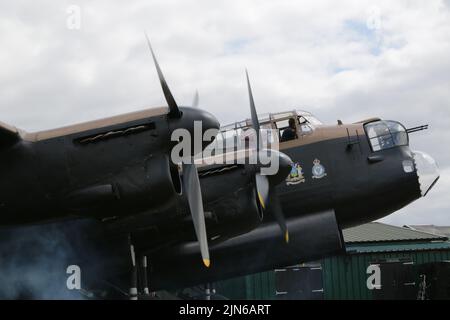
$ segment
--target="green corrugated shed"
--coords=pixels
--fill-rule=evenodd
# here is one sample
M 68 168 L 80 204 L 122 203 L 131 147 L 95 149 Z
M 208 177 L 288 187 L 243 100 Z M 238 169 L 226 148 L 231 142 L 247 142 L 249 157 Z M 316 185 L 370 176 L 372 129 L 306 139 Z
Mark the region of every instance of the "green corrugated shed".
M 368 265 L 378 261 L 410 261 L 417 265 L 431 262 L 450 261 L 450 241 L 444 236 L 374 222 L 353 228 L 348 229 L 343 232 L 347 250 L 346 255 L 327 258 L 319 262 L 322 267 L 324 299 L 373 299 L 373 292 L 367 288 L 366 282 L 368 276 L 366 272 Z M 218 293 L 233 299 L 277 299 L 275 284 L 275 271 L 270 271 L 220 282 L 216 286 Z
M 390 261 L 398 260 L 411 261 L 416 264 L 450 260 L 450 241 L 444 236 L 393 226 L 381 223 L 374 222 L 344 230 L 343 235 L 346 243 L 347 255 L 328 258 L 322 261 L 324 280 L 324 291 L 325 299 L 372 299 L 373 292 L 367 288 L 366 283 L 368 276 L 366 272 L 368 266 L 374 262 L 383 260 Z
M 220 282 L 215 285 L 217 292 L 231 299 L 265 300 L 276 299 L 275 279 L 273 270 L 256 274 L 236 278 Z
M 334 257 L 322 260 L 322 264 L 324 272 L 324 291 L 325 299 L 372 299 L 373 292 L 367 288 L 366 283 L 368 275 L 366 273 L 367 267 L 375 261 L 384 260 L 408 260 L 412 261 L 416 264 L 445 261 L 450 260 L 450 246 L 447 245 L 447 248 L 442 250 L 424 250 L 422 249 L 417 251 L 411 250 L 407 252 L 401 252 L 397 251 L 391 252 L 387 251 L 367 253 L 354 253 L 344 257 Z M 424 244 L 417 244 L 421 248 Z

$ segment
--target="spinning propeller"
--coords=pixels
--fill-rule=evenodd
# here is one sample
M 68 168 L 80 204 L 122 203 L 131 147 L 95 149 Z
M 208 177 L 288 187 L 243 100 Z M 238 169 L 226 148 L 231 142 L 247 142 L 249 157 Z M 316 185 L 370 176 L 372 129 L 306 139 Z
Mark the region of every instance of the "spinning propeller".
M 206 267 L 210 267 L 210 261 L 207 236 L 205 222 L 205 217 L 204 213 L 201 189 L 197 169 L 191 155 L 189 163 L 182 162 L 183 180 L 183 188 L 187 198 L 197 238 L 200 246 L 201 256 Z M 168 86 L 154 53 L 147 34 L 146 35 L 147 41 L 158 75 L 163 92 L 169 108 L 168 118 L 181 118 L 182 114 Z M 197 98 L 194 98 L 194 107 L 198 104 L 198 95 L 196 95 Z
M 199 102 L 199 96 L 198 89 L 195 93 L 192 104 L 193 109 L 194 108 L 198 108 Z
M 197 239 L 199 243 L 201 255 L 206 268 L 210 266 L 210 260 L 207 235 L 206 231 L 205 218 L 201 189 L 197 169 L 194 163 L 192 154 L 188 162 L 182 161 L 183 181 L 183 189 L 188 202 Z M 281 182 L 287 175 L 290 169 L 292 162 L 288 156 L 280 152 L 273 150 L 265 150 L 265 152 L 270 152 L 279 158 L 279 171 L 275 176 L 269 177 L 258 172 L 255 177 L 255 182 L 259 201 L 263 210 L 270 209 L 277 221 L 287 243 L 289 240 L 289 234 L 279 200 L 276 192 L 275 185 Z M 148 37 L 146 33 L 146 38 L 158 75 L 161 86 L 169 109 L 168 116 L 169 119 L 181 119 L 183 115 L 174 98 L 165 79 L 155 55 Z M 257 156 L 259 160 L 262 145 L 260 138 L 260 127 L 255 107 L 253 96 L 247 71 L 246 72 L 252 123 L 257 135 Z M 192 106 L 197 109 L 199 101 L 198 92 L 196 92 L 193 101 Z
M 278 196 L 275 188 L 277 183 L 269 179 L 267 175 L 262 175 L 261 172 L 257 172 L 255 178 L 257 191 L 259 200 L 263 210 L 270 209 L 279 225 L 286 242 L 287 244 L 289 241 L 289 234 Z M 247 70 L 246 71 L 246 75 L 248 90 L 252 124 L 257 136 L 257 157 L 260 158 L 260 154 L 262 147 L 262 143 L 260 139 L 261 131 L 257 114 L 249 78 Z M 292 161 L 288 156 L 280 152 L 278 154 L 280 160 L 279 167 L 281 169 L 290 168 Z M 266 150 L 263 152 L 278 152 L 274 150 Z M 287 177 L 287 174 L 281 177 Z

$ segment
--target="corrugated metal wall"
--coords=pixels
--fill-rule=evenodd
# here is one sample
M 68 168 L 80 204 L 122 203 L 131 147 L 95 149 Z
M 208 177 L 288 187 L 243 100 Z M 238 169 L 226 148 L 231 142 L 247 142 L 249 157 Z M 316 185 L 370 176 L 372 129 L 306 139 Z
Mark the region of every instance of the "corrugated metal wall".
M 450 260 L 450 251 L 446 250 L 437 250 L 433 251 L 390 252 L 381 253 L 359 254 L 355 254 L 339 257 L 335 257 L 326 259 L 322 262 L 324 281 L 324 289 L 325 299 L 372 299 L 372 292 L 367 288 L 366 283 L 368 275 L 366 273 L 367 267 L 373 262 L 391 259 L 403 259 L 413 261 L 415 265 L 431 262 Z
M 389 260 L 402 259 L 413 261 L 415 265 L 431 262 L 450 260 L 450 250 L 423 250 L 419 251 L 397 252 L 361 253 L 354 253 L 343 256 L 328 258 L 321 261 L 323 272 L 323 277 L 324 299 L 372 299 L 372 292 L 367 288 L 366 283 L 368 276 L 366 272 L 367 268 L 371 263 L 383 260 Z M 270 271 L 261 273 L 237 278 L 217 283 L 216 288 L 217 292 L 231 299 L 276 299 L 275 276 L 275 272 Z
M 274 271 L 269 271 L 256 274 L 250 275 L 216 283 L 215 287 L 218 293 L 228 298 L 233 299 L 265 300 L 276 298 L 275 279 Z

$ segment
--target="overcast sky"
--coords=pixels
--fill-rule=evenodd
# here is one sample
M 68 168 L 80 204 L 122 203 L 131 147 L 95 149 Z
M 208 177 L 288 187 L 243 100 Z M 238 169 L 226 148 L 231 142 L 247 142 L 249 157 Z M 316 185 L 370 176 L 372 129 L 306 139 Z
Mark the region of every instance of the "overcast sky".
M 336 119 L 351 122 L 374 116 L 401 121 L 408 127 L 429 123 L 430 130 L 411 135 L 411 148 L 428 152 L 437 160 L 441 170 L 441 179 L 427 197 L 382 220 L 396 224 L 433 224 L 450 225 L 450 56 L 450 0 L 410 1 L 261 1 L 174 0 L 110 1 L 103 0 L 85 1 L 16 0 L 0 2 L 0 120 L 29 131 L 40 130 L 165 104 L 142 32 L 148 32 L 166 77 L 179 104 L 190 104 L 196 89 L 200 92 L 200 106 L 214 113 L 224 124 L 249 117 L 244 67 L 249 68 L 258 112 L 275 112 L 296 107 L 309 110 L 325 123 L 335 123 Z

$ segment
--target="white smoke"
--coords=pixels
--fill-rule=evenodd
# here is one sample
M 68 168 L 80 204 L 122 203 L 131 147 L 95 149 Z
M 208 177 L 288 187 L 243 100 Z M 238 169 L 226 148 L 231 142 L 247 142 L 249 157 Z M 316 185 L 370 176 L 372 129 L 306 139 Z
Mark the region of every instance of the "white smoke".
M 79 241 L 75 238 L 76 232 L 68 233 L 68 228 L 60 223 L 52 224 L 0 229 L 0 299 L 79 299 L 83 297 L 77 290 L 69 290 L 66 285 L 67 277 L 66 270 L 69 265 L 76 264 L 75 255 Z M 73 229 L 73 225 L 68 225 Z

